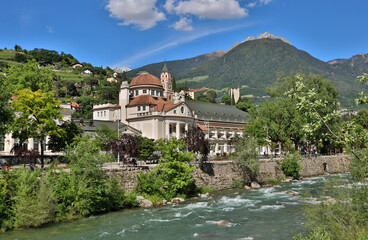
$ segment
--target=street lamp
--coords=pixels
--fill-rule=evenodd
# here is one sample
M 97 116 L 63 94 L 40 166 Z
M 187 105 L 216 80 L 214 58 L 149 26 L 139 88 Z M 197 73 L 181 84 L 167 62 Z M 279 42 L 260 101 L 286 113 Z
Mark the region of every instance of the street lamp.
M 266 132 L 266 137 L 267 139 L 266 140 L 268 144 L 268 142 L 269 139 L 267 138 L 269 138 L 268 133 L 268 126 L 266 125 L 264 125 L 264 129 Z M 269 146 L 267 145 L 267 157 L 269 153 Z M 272 152 L 271 154 L 271 160 L 272 158 Z
M 118 165 L 120 165 L 120 140 L 119 142 L 120 136 L 120 118 L 121 120 L 120 115 L 120 108 L 119 110 L 114 112 L 114 121 L 118 121 L 118 139 L 117 143 L 118 147 Z

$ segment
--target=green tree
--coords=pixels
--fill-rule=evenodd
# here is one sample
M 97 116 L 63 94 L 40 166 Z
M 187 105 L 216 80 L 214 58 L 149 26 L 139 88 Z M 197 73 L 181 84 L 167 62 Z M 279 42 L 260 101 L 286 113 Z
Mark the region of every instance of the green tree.
M 41 167 L 44 168 L 44 145 L 45 137 L 52 134 L 60 135 L 64 131 L 57 125 L 57 121 L 62 121 L 62 116 L 60 113 L 60 103 L 54 97 L 53 92 L 43 92 L 40 90 L 33 92 L 27 88 L 23 90 L 15 91 L 16 98 L 12 101 L 12 105 L 13 111 L 17 113 L 17 116 L 11 124 L 11 129 L 13 133 L 13 136 L 19 138 L 22 143 L 30 137 L 38 139 L 41 145 Z
M 227 96 L 226 94 L 222 96 L 221 101 L 223 103 L 226 105 L 232 105 L 232 99 L 228 94 Z
M 101 153 L 98 143 L 89 136 L 83 136 L 66 150 L 65 158 L 71 165 L 70 173 L 71 177 L 69 190 L 72 196 L 71 199 L 71 207 L 75 209 L 81 216 L 87 216 L 108 211 L 110 205 L 109 200 L 108 185 L 107 176 L 105 172 L 101 167 L 103 163 L 108 162 L 113 160 L 113 156 L 110 154 Z
M 295 239 L 305 240 L 310 239 L 366 239 L 368 231 L 368 211 L 367 207 L 368 191 L 365 184 L 357 184 L 353 181 L 348 182 L 350 186 L 345 188 L 340 187 L 344 185 L 347 186 L 346 180 L 329 183 L 325 192 L 329 191 L 334 198 L 330 201 L 324 201 L 320 204 L 308 208 L 305 212 L 311 232 L 307 237 L 303 237 L 300 233 Z M 333 113 L 322 116 L 318 110 L 326 102 L 317 101 L 313 98 L 317 92 L 314 90 L 304 91 L 304 85 L 297 82 L 297 88 L 291 93 L 298 99 L 299 103 L 297 106 L 299 110 L 307 112 L 309 117 L 312 121 L 309 127 L 311 132 L 320 125 L 326 126 L 337 141 L 341 142 L 353 155 L 350 170 L 354 181 L 364 182 L 368 175 L 367 160 L 368 153 L 366 148 L 361 150 L 353 148 L 354 144 L 361 141 L 361 136 L 366 134 L 356 134 L 357 125 L 363 130 L 362 126 L 354 123 L 348 122 L 348 128 L 344 129 L 343 135 L 333 130 L 327 121 L 339 112 Z M 367 99 L 363 91 L 355 102 L 365 104 Z M 367 81 L 367 75 L 360 76 L 363 84 Z M 364 114 L 361 115 L 362 119 L 364 119 Z
M 72 113 L 72 117 L 75 118 L 79 118 L 92 119 L 93 117 L 93 105 L 99 104 L 101 102 L 98 100 L 91 96 L 82 96 L 78 98 L 77 97 L 76 101 L 82 108 L 82 112 L 80 113 L 76 112 Z
M 3 76 L 0 72 L 0 134 L 4 134 L 8 125 L 12 118 L 12 115 L 10 106 L 9 102 L 11 96 L 8 88 L 5 84 L 5 76 Z
M 306 140 L 312 143 L 316 144 L 322 139 L 336 145 L 342 145 L 341 130 L 340 113 L 338 109 L 337 92 L 332 83 L 318 76 L 310 76 L 308 79 L 305 75 L 297 74 L 293 77 L 295 78 L 294 87 L 284 93 L 284 96 L 296 100 L 296 109 L 302 116 L 305 121 L 301 129 L 304 132 Z
M 15 90 L 29 89 L 32 91 L 42 90 L 43 91 L 52 91 L 52 81 L 55 75 L 51 69 L 47 68 L 38 68 L 38 63 L 34 60 L 30 60 L 25 64 L 21 65 L 17 65 L 13 64 L 9 68 L 5 69 L 7 76 L 5 79 L 5 84 L 9 89 L 10 92 L 13 92 Z
M 291 141 L 293 142 L 296 149 L 297 149 L 304 136 L 304 132 L 301 129 L 304 123 L 302 116 L 296 109 L 295 104 L 296 104 L 295 100 L 286 98 L 279 98 L 272 101 L 268 101 L 262 104 L 256 111 L 252 111 L 250 115 L 249 124 L 245 128 L 244 135 L 255 137 L 260 145 L 268 144 L 268 140 L 273 143 L 272 146 L 274 146 L 280 142 L 286 147 L 289 147 Z
M 190 162 L 194 159 L 194 154 L 189 152 L 184 152 L 185 147 L 185 143 L 183 140 L 171 139 L 167 139 L 163 140 L 158 140 L 159 149 L 161 150 L 160 164 L 154 170 L 147 174 L 141 173 L 137 175 L 138 181 L 135 191 L 148 197 L 156 196 L 162 199 L 170 200 L 174 197 L 179 196 L 184 197 L 193 193 L 194 189 L 194 181 L 192 173 L 195 169 L 195 167 L 190 166 Z
M 217 94 L 215 90 L 210 90 L 205 93 L 199 95 L 195 100 L 204 102 L 208 102 L 217 103 L 216 96 L 217 98 Z
M 172 82 L 172 88 L 175 93 L 177 90 L 176 81 L 175 77 L 173 77 Z
M 365 129 L 368 129 L 368 110 L 366 109 L 361 109 L 358 113 L 356 117 L 355 117 L 353 121 L 357 124 L 361 126 Z
M 362 91 L 363 92 L 359 93 L 359 97 L 355 100 L 356 104 L 367 104 L 368 102 L 368 96 Z M 368 80 L 368 75 L 367 73 L 363 73 L 362 75 L 357 77 L 358 81 L 363 84 L 366 84 Z
M 72 121 L 66 121 L 61 124 L 60 127 L 62 131 L 58 134 L 56 134 L 52 133 L 49 137 L 48 148 L 49 149 L 54 152 L 59 152 L 64 151 L 67 146 L 71 145 L 76 137 L 80 136 L 83 132 L 83 130 L 77 124 Z
M 117 139 L 118 136 L 117 131 L 115 131 L 111 129 L 107 126 L 103 124 L 100 129 L 97 129 L 96 132 L 96 140 L 98 143 L 102 151 L 108 151 L 110 148 L 109 143 L 114 140 Z
M 234 105 L 236 106 L 235 107 L 243 111 L 248 112 L 252 111 L 256 106 L 254 104 L 251 100 L 247 101 L 240 101 Z
M 22 49 L 19 45 L 15 45 L 14 48 L 15 51 L 18 52 L 22 51 Z
M 235 150 L 236 155 L 234 157 L 235 162 L 241 169 L 243 174 L 243 178 L 245 182 L 249 183 L 256 180 L 259 175 L 259 169 L 260 163 L 257 159 L 257 155 L 258 153 L 257 149 L 258 145 L 256 140 L 253 138 L 240 138 L 232 144 L 235 146 L 236 152 Z
M 139 158 L 143 160 L 146 160 L 152 157 L 153 152 L 157 149 L 157 147 L 153 139 L 145 138 L 140 138 L 140 143 Z
M 14 61 L 22 63 L 26 63 L 27 61 L 27 56 L 23 53 L 19 53 L 17 52 L 14 57 Z
M 284 156 L 281 165 L 281 169 L 285 175 L 285 176 L 289 176 L 294 178 L 295 179 L 299 179 L 299 172 L 302 168 L 300 164 L 299 165 L 299 160 L 301 160 L 301 156 L 300 156 L 296 154 L 286 154 L 288 155 Z
M 55 210 L 56 202 L 51 186 L 47 183 L 46 178 L 41 177 L 39 180 L 40 170 L 30 171 L 25 169 L 21 169 L 18 173 L 19 175 L 16 180 L 17 189 L 14 197 L 15 201 L 13 206 L 14 210 L 14 227 L 37 227 L 52 221 L 54 214 Z

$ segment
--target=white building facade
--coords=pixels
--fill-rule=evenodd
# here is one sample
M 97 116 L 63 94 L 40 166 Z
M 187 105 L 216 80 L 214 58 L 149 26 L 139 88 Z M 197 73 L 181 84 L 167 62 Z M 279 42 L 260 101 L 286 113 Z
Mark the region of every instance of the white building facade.
M 160 75 L 160 79 L 148 73 L 142 73 L 133 79 L 130 84 L 123 82 L 120 89 L 119 98 L 119 104 L 115 105 L 111 104 L 98 105 L 93 108 L 93 116 L 94 120 L 114 121 L 114 114 L 120 112 L 120 121 L 125 124 L 140 132 L 143 137 L 154 139 L 170 138 L 174 137 L 178 139 L 184 137 L 187 130 L 193 126 L 197 126 L 205 133 L 211 144 L 211 155 L 229 153 L 232 151 L 229 141 L 233 138 L 242 136 L 243 129 L 246 123 L 246 113 L 232 106 L 217 104 L 192 101 L 186 100 L 184 92 L 174 93 L 172 89 L 171 75 L 167 68 L 166 63 Z

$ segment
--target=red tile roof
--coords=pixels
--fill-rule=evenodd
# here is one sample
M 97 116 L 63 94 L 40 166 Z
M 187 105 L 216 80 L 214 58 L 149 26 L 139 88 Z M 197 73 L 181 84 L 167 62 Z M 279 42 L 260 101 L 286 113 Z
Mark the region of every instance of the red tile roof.
M 176 104 L 172 103 L 174 102 L 170 100 L 168 100 L 165 98 L 159 98 L 155 97 L 155 98 L 150 95 L 140 95 L 142 96 L 134 97 L 132 100 L 128 105 L 130 107 L 140 105 L 153 105 L 154 107 L 154 111 L 163 112 L 165 112 L 181 104 L 181 102 Z
M 208 128 L 206 126 L 199 124 L 196 125 L 200 128 L 200 130 L 204 131 L 208 131 Z
M 141 74 L 133 79 L 130 84 L 130 87 L 140 85 L 153 85 L 162 87 L 162 84 L 160 80 L 156 77 L 150 74 Z

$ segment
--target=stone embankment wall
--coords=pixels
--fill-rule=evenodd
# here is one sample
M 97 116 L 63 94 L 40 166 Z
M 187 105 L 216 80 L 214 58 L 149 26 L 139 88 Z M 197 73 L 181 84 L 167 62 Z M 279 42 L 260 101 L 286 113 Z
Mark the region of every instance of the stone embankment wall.
M 233 179 L 242 177 L 242 173 L 236 164 L 231 161 L 220 161 L 218 162 L 212 162 L 196 165 L 197 167 L 194 176 L 197 186 L 204 186 L 219 190 L 228 188 L 232 185 Z M 321 156 L 317 157 L 303 158 L 300 162 L 303 168 L 300 172 L 301 177 L 309 177 L 321 175 L 328 173 L 342 173 L 349 172 L 350 156 L 346 155 L 337 155 L 335 156 Z M 121 186 L 127 191 L 131 191 L 136 186 L 137 182 L 136 175 L 141 171 L 148 173 L 150 171 L 155 167 L 148 165 L 140 168 L 140 169 L 129 167 L 119 168 L 121 169 L 106 170 L 112 175 L 121 177 Z M 283 176 L 281 169 L 281 158 L 275 159 L 261 159 L 260 172 L 260 176 L 259 181 L 264 182 L 268 179 L 275 179 L 279 176 Z

